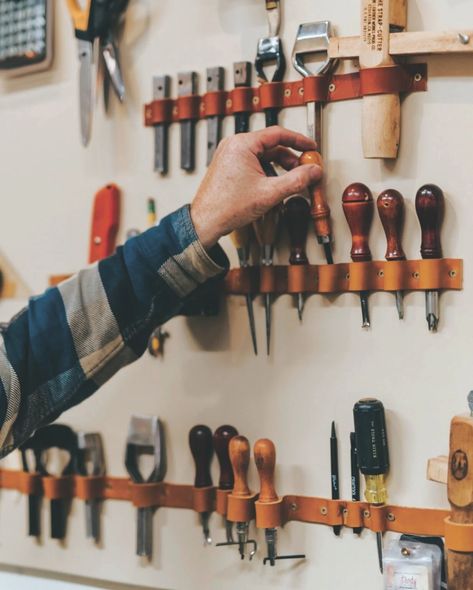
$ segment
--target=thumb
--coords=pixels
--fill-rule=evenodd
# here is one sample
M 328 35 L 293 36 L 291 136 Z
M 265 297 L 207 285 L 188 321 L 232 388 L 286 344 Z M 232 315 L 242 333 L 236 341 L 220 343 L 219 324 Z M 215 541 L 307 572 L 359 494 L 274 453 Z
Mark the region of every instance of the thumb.
M 319 182 L 323 175 L 322 168 L 316 165 L 302 165 L 278 177 L 270 179 L 273 190 L 272 195 L 275 204 L 288 197 L 302 192 L 310 185 Z

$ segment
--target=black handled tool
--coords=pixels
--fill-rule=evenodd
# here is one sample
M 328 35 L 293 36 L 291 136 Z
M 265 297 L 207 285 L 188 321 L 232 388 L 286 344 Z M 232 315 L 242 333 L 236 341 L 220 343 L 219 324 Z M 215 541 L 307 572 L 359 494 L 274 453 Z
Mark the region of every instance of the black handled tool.
M 160 123 L 155 126 L 154 133 L 154 170 L 164 175 L 168 173 L 168 147 L 169 125 L 166 123 Z M 153 78 L 153 98 L 156 100 L 162 100 L 170 97 L 171 85 L 171 77 L 167 75 L 157 76 Z
M 331 472 L 331 492 L 333 500 L 339 500 L 340 498 L 339 476 L 338 453 L 338 443 L 335 426 L 335 422 L 332 422 L 331 430 L 330 443 Z M 336 524 L 333 529 L 335 535 L 340 536 L 342 526 Z
M 196 124 L 195 120 L 189 119 L 180 121 L 181 145 L 181 169 L 190 172 L 195 169 L 195 128 Z M 196 72 L 185 72 L 178 74 L 178 93 L 179 97 L 191 96 L 197 94 L 198 76 Z
M 20 446 L 22 465 L 23 471 L 29 473 L 39 473 L 39 464 L 38 460 L 39 454 L 36 450 L 36 444 L 34 436 Z M 41 533 L 40 510 L 41 496 L 34 494 L 28 494 L 28 536 L 39 537 Z M 33 452 L 35 460 L 34 466 L 30 465 L 28 457 L 28 451 Z
M 353 431 L 350 435 L 350 450 L 351 472 L 351 493 L 352 501 L 360 501 L 360 476 L 358 464 L 358 460 L 356 444 L 356 436 Z M 361 535 L 362 530 L 359 526 L 353 529 L 354 534 Z
M 164 431 L 162 423 L 157 416 L 146 417 L 138 416 L 132 416 L 129 426 L 125 457 L 125 466 L 133 482 L 137 484 L 143 484 L 163 481 L 165 476 L 167 467 L 166 460 Z M 154 512 L 154 507 L 146 507 L 137 509 L 137 544 L 136 555 L 151 558 L 153 549 L 152 522 Z M 139 464 L 140 457 L 146 455 L 153 457 L 153 468 L 147 479 L 142 475 Z
M 233 489 L 234 483 L 234 477 L 229 452 L 229 447 L 231 439 L 238 435 L 238 431 L 233 426 L 225 425 L 218 428 L 213 435 L 214 448 L 216 453 L 220 469 L 220 474 L 219 478 L 218 489 L 229 491 Z M 233 523 L 225 518 L 226 536 L 227 542 L 233 543 Z
M 105 475 L 105 462 L 102 438 L 99 433 L 81 433 L 78 433 L 78 470 L 81 475 L 98 477 Z M 87 538 L 91 538 L 97 543 L 100 539 L 100 508 L 99 501 L 95 499 L 86 500 L 85 506 L 86 522 L 86 534 Z
M 207 166 L 209 166 L 212 160 L 218 145 L 221 139 L 222 129 L 222 115 L 215 115 L 207 117 L 208 134 L 207 141 Z M 225 71 L 223 67 L 214 67 L 212 68 L 207 68 L 207 92 L 223 91 L 225 84 Z
M 33 449 L 37 466 L 38 473 L 43 476 L 48 476 L 52 475 L 47 471 L 48 451 L 53 448 L 63 450 L 68 452 L 69 456 L 68 462 L 62 470 L 60 475 L 63 476 L 75 475 L 78 471 L 77 467 L 78 457 L 78 445 L 76 433 L 69 426 L 58 424 L 53 424 L 38 430 L 32 438 L 31 445 Z M 68 507 L 68 502 L 64 499 L 51 499 L 50 504 L 51 532 L 51 538 L 61 540 L 65 539 Z
M 209 427 L 204 425 L 196 425 L 189 431 L 189 444 L 192 455 L 194 459 L 196 470 L 194 486 L 197 488 L 211 487 L 213 484 L 210 469 L 214 450 L 212 433 Z M 204 538 L 204 546 L 212 544 L 212 539 L 210 535 L 209 524 L 211 512 L 201 512 L 200 517 Z
M 365 479 L 366 486 L 365 493 L 366 500 L 371 504 L 378 506 L 384 505 L 387 501 L 386 479 L 390 466 L 387 433 L 384 406 L 379 400 L 369 398 L 358 401 L 354 407 L 354 417 L 356 441 L 359 468 Z M 382 533 L 377 533 L 378 556 L 380 571 L 383 572 L 383 540 Z

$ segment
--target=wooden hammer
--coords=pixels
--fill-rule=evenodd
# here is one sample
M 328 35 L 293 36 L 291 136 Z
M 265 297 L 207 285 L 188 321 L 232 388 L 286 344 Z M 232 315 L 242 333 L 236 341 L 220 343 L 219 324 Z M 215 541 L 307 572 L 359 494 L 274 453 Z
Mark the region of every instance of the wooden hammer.
M 390 32 L 403 30 L 406 26 L 407 20 L 407 0 L 361 0 L 361 40 L 359 61 L 360 69 L 364 69 L 391 66 L 395 63 L 390 54 Z M 366 95 L 363 99 L 362 114 L 362 140 L 364 157 L 369 158 L 392 159 L 397 157 L 400 138 L 400 122 L 401 118 L 399 94 Z

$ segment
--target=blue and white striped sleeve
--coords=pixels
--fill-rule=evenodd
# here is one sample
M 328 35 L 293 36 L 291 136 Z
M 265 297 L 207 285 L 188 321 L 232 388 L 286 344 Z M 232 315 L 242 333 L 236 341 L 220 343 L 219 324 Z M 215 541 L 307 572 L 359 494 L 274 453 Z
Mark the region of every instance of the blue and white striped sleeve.
M 121 368 L 139 358 L 146 349 L 150 334 L 155 327 L 181 312 L 190 298 L 212 289 L 228 270 L 228 260 L 219 245 L 207 253 L 198 239 L 190 217 L 190 208 L 186 206 L 163 219 L 157 226 L 130 240 L 112 256 L 82 271 L 67 281 L 35 298 L 7 325 L 0 338 L 0 456 L 4 456 L 23 442 L 38 428 L 56 419 L 62 412 L 86 399 Z

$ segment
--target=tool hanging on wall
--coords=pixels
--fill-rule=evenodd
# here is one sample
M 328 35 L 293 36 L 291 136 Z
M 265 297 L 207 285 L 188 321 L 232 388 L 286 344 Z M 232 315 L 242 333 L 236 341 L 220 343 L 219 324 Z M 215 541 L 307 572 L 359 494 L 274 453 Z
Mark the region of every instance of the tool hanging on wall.
M 260 490 L 258 503 L 263 504 L 270 504 L 279 500 L 274 484 L 274 477 L 276 457 L 276 450 L 273 442 L 268 439 L 260 439 L 255 443 L 254 450 L 254 454 L 255 462 L 260 480 Z M 268 563 L 274 567 L 277 560 L 300 559 L 305 559 L 305 555 L 301 554 L 279 556 L 277 553 L 277 529 L 274 527 L 265 528 L 265 536 L 267 547 L 267 557 L 264 558 L 263 563 Z
M 251 247 L 251 243 L 253 235 L 253 227 L 249 225 L 234 231 L 229 235 L 237 251 L 240 268 L 248 268 L 250 265 Z M 235 88 L 249 88 L 251 84 L 252 67 L 250 62 L 237 62 L 233 64 L 234 84 Z M 257 340 L 254 313 L 252 295 L 249 293 L 245 296 L 251 336 L 255 355 L 257 355 Z M 234 114 L 235 134 L 242 133 L 247 133 L 249 129 L 250 114 L 247 111 Z
M 306 265 L 309 263 L 306 251 L 306 245 L 310 215 L 310 207 L 308 202 L 303 196 L 296 196 L 287 200 L 284 206 L 284 217 L 285 224 L 289 238 L 290 248 L 290 253 L 289 264 L 296 266 Z M 304 305 L 304 293 L 297 293 L 297 307 L 299 320 L 302 321 Z
M 336 433 L 335 422 L 332 422 L 331 428 L 330 445 L 331 474 L 331 495 L 333 500 L 339 500 L 340 498 L 339 472 L 338 457 L 338 442 Z M 333 529 L 335 536 L 340 536 L 342 526 L 336 525 Z
M 393 261 L 406 260 L 406 256 L 403 250 L 401 240 L 404 218 L 404 200 L 401 194 L 395 190 L 386 190 L 379 195 L 377 201 L 378 212 L 387 238 L 387 248 L 385 257 L 387 261 Z M 395 293 L 396 299 L 396 305 L 399 319 L 404 319 L 403 291 L 398 291 Z
M 4 70 L 14 76 L 40 72 L 51 68 L 53 59 L 54 0 L 17 0 L 13 2 L 9 0 L 0 0 L 0 70 Z
M 356 403 L 353 410 L 355 427 L 357 453 L 359 468 L 365 479 L 366 488 L 365 495 L 367 502 L 376 506 L 381 506 L 387 503 L 387 497 L 386 479 L 390 466 L 387 433 L 384 406 L 379 400 L 368 398 Z M 381 573 L 383 572 L 383 535 L 378 531 L 377 536 L 378 559 Z
M 32 474 L 35 473 L 39 473 L 40 468 L 39 463 L 40 450 L 37 444 L 35 437 L 33 436 L 20 446 L 19 449 L 21 454 L 22 466 L 23 472 Z M 39 537 L 41 534 L 41 525 L 40 510 L 42 497 L 35 491 L 31 491 L 28 495 L 28 536 Z M 29 457 L 30 451 L 32 452 L 35 460 L 33 465 L 30 464 Z
M 358 454 L 356 444 L 356 435 L 353 431 L 350 435 L 350 453 L 351 475 L 351 497 L 353 502 L 359 502 L 361 497 L 360 492 L 360 474 L 358 462 Z M 361 535 L 362 531 L 362 527 L 353 527 L 353 533 L 357 535 Z
M 233 470 L 234 484 L 231 496 L 239 500 L 254 500 L 255 496 L 251 491 L 248 485 L 248 472 L 251 452 L 249 442 L 247 438 L 243 436 L 235 436 L 230 440 L 229 449 L 230 462 Z M 253 539 L 249 539 L 249 530 L 250 522 L 246 521 L 242 522 L 236 522 L 237 542 L 218 543 L 216 546 L 238 546 L 241 561 L 245 559 L 245 553 L 247 545 L 251 547 L 248 557 L 251 562 L 257 550 L 257 542 Z
M 196 425 L 189 431 L 189 445 L 194 460 L 196 471 L 194 485 L 197 488 L 204 488 L 213 486 L 210 468 L 214 450 L 212 433 L 209 427 L 204 425 Z M 204 546 L 211 545 L 212 541 L 210 533 L 209 524 L 211 512 L 201 512 L 199 516 L 201 522 L 204 540 Z
M 164 481 L 167 467 L 166 460 L 165 439 L 163 425 L 159 418 L 155 416 L 148 417 L 138 416 L 132 416 L 129 425 L 125 456 L 125 466 L 134 484 L 143 485 Z M 153 551 L 153 516 L 155 511 L 153 507 L 139 507 L 137 511 L 137 532 L 136 555 L 151 559 Z M 140 457 L 145 455 L 150 456 L 154 459 L 151 474 L 146 478 L 142 475 L 139 464 Z
M 96 262 L 113 254 L 115 250 L 120 216 L 120 192 L 118 187 L 114 184 L 109 184 L 96 193 L 94 199 L 89 250 L 89 264 Z
M 95 42 L 99 39 L 100 51 L 105 65 L 107 84 L 111 84 L 120 101 L 125 99 L 125 88 L 118 58 L 118 52 L 116 48 L 116 34 L 129 1 L 119 0 L 111 3 L 110 0 L 89 0 L 84 8 L 77 0 L 67 0 L 75 31 L 75 35 L 78 41 L 79 75 L 80 122 L 82 145 L 87 146 L 91 137 L 93 113 L 95 104 L 96 74 L 96 63 L 97 65 Z
M 99 433 L 86 433 L 80 432 L 78 435 L 78 472 L 84 476 L 99 477 L 105 475 L 105 459 L 102 438 Z M 85 501 L 86 529 L 86 534 L 87 538 L 92 538 L 95 542 L 99 542 L 100 538 L 100 505 L 98 500 L 94 499 L 90 499 Z
M 109 106 L 110 87 L 112 87 L 115 94 L 122 104 L 126 98 L 126 89 L 121 67 L 120 63 L 119 44 L 119 34 L 124 22 L 125 14 L 130 0 L 110 0 L 107 14 L 108 22 L 100 39 L 100 46 L 103 63 L 104 80 L 103 81 L 104 103 L 105 111 L 108 112 Z
M 192 119 L 180 121 L 181 161 L 181 169 L 191 173 L 195 168 L 195 130 L 196 122 Z M 196 95 L 198 91 L 198 74 L 195 72 L 184 72 L 178 74 L 178 96 L 185 97 Z
M 215 432 L 213 436 L 214 449 L 219 463 L 220 473 L 218 485 L 218 489 L 226 491 L 232 490 L 234 486 L 234 479 L 232 467 L 229 454 L 229 445 L 232 439 L 238 435 L 238 431 L 233 426 L 225 425 L 218 428 Z M 229 543 L 233 543 L 233 523 L 225 518 L 226 540 Z
M 444 215 L 445 205 L 445 199 L 442 191 L 439 187 L 429 184 L 421 187 L 416 195 L 416 211 L 420 224 L 422 233 L 421 254 L 423 259 L 437 259 L 442 258 L 441 233 L 441 227 Z M 439 291 L 428 290 L 426 293 L 426 315 L 429 331 L 436 332 L 439 321 Z
M 169 123 L 162 122 L 156 125 L 154 129 L 154 170 L 164 175 L 167 174 L 169 165 Z M 162 100 L 169 99 L 171 95 L 171 77 L 167 75 L 153 77 L 153 100 Z
M 222 131 L 222 115 L 212 115 L 207 118 L 207 166 L 209 166 L 212 160 L 218 145 L 221 139 Z M 207 76 L 207 91 L 208 93 L 212 92 L 223 91 L 225 86 L 225 71 L 223 67 L 215 67 L 213 68 L 207 68 L 206 74 Z
M 372 224 L 374 207 L 373 198 L 371 192 L 366 185 L 359 183 L 354 183 L 345 189 L 342 199 L 343 203 L 343 210 L 349 226 L 352 236 L 352 242 L 351 257 L 354 263 L 372 261 L 371 253 L 368 242 L 370 229 Z M 366 328 L 370 327 L 370 320 L 368 303 L 369 291 L 361 291 L 360 298 L 362 313 L 362 327 Z

